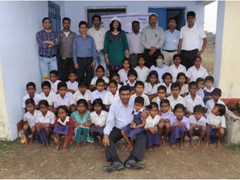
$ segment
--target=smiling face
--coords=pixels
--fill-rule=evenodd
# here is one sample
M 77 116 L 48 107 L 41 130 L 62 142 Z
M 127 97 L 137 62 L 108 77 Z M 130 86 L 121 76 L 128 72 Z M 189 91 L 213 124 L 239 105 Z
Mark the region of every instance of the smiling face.
M 42 24 L 45 31 L 46 30 L 51 30 L 51 21 L 49 19 L 45 19 L 47 20 L 44 20 Z
M 174 113 L 177 119 L 179 120 L 183 118 L 185 112 L 184 111 L 182 108 L 177 108 L 179 109 L 176 109 Z
M 158 18 L 155 16 L 151 16 L 149 20 L 149 24 L 153 29 L 155 27 L 158 21 Z
M 121 100 L 124 105 L 127 105 L 130 99 L 131 94 L 130 91 L 130 90 L 123 90 L 125 91 L 121 91 L 119 95 Z

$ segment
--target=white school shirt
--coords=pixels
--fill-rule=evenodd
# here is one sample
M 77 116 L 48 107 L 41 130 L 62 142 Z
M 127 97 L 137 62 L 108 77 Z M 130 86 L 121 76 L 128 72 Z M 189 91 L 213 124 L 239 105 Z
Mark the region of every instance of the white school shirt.
M 166 119 L 170 120 L 174 115 L 175 114 L 171 111 L 167 111 L 169 112 L 163 113 L 161 115 L 161 119 Z
M 59 82 L 62 82 L 60 80 L 56 80 L 54 83 L 49 80 L 49 81 L 51 85 L 51 90 L 53 90 L 56 94 L 58 90 L 57 87 Z
M 55 100 L 56 96 L 57 96 L 55 92 L 51 90 L 48 96 L 45 95 L 44 92 L 41 92 L 40 95 L 42 99 L 43 100 L 47 100 L 50 106 L 52 106 Z
M 105 29 L 101 27 L 97 30 L 96 31 L 95 27 L 93 27 L 88 30 L 88 34 L 93 37 L 96 47 L 96 49 L 98 52 L 104 49 L 104 40 L 106 31 Z
M 156 71 L 158 74 L 158 78 L 160 82 L 163 82 L 162 78 L 163 74 L 166 74 L 164 73 L 169 72 L 169 67 L 166 65 L 165 65 L 161 68 L 154 65 L 153 64 L 150 68 L 150 73 L 152 71 Z
M 212 124 L 217 126 L 221 126 L 222 128 L 226 128 L 226 120 L 224 116 L 217 116 L 210 112 L 207 116 L 207 121 L 205 121 L 209 124 Z
M 129 54 L 138 54 L 143 53 L 144 49 L 144 48 L 141 42 L 142 34 L 140 31 L 138 34 L 136 34 L 133 32 L 130 33 L 128 33 L 127 36 L 128 43 L 129 49 Z
M 85 99 L 87 102 L 91 100 L 91 91 L 87 89 L 84 94 L 84 95 L 78 90 L 74 93 L 73 98 L 74 104 L 77 105 L 77 101 L 81 99 Z
M 96 80 L 97 82 L 98 78 L 96 75 L 91 81 L 90 85 L 91 84 L 92 85 L 96 85 Z M 109 78 L 105 76 L 102 77 L 102 79 L 106 82 L 104 83 L 109 84 Z
M 147 80 L 147 77 L 150 71 L 148 67 L 144 66 L 142 69 L 138 66 L 133 69 L 137 72 L 138 77 L 137 80 L 144 82 Z
M 186 67 L 180 64 L 177 68 L 175 65 L 176 64 L 171 64 L 173 65 L 169 66 L 169 72 L 170 72 L 172 76 L 172 80 L 174 83 L 177 79 L 177 77 L 178 73 L 182 72 L 182 73 L 186 74 L 187 70 L 186 72 Z
M 147 129 L 145 128 L 155 127 L 159 122 L 161 118 L 161 116 L 157 115 L 153 118 L 149 115 L 146 120 L 146 124 L 144 128 Z
M 77 91 L 78 89 L 78 82 L 76 81 L 72 83 L 71 81 L 67 81 L 66 84 L 67 84 L 67 88 L 72 90 Z
M 211 89 L 209 89 L 206 87 L 204 87 L 203 90 L 208 92 L 211 93 L 214 89 L 214 87 L 211 87 Z
M 40 112 L 39 112 L 36 119 L 36 123 L 43 123 L 54 124 L 55 118 L 55 117 L 54 113 L 48 110 L 46 115 L 44 117 L 43 114 Z
M 58 94 L 55 99 L 54 104 L 54 108 L 56 108 L 62 105 L 69 106 L 74 104 L 73 100 L 73 96 L 72 93 L 68 92 L 67 92 L 65 96 L 63 98 Z
M 207 110 L 206 114 L 212 113 L 211 112 L 215 105 L 215 103 L 213 99 L 211 99 L 207 101 L 205 107 Z M 219 99 L 217 102 L 217 104 L 221 104 L 225 106 L 226 108 L 226 112 L 228 109 L 223 101 Z
M 189 92 L 189 88 L 188 84 L 183 84 L 183 86 L 181 88 L 180 95 L 182 95 Z
M 186 109 L 191 112 L 193 113 L 193 108 L 197 105 L 201 105 L 203 107 L 205 106 L 202 98 L 197 95 L 196 96 L 194 100 L 192 98 L 190 94 L 185 97 L 184 98 L 186 106 Z
M 128 79 L 127 75 L 129 70 L 127 72 L 123 69 L 122 69 L 118 71 L 118 73 L 120 77 L 120 82 L 124 83 L 124 81 L 125 83 Z
M 64 126 L 66 126 L 66 125 L 69 121 L 70 117 L 68 116 L 67 115 L 64 121 L 62 121 L 59 117 L 57 120 L 58 123 Z
M 162 82 L 161 84 L 160 82 L 160 87 L 161 85 L 165 87 L 166 87 L 166 92 L 167 94 L 171 94 L 171 82 L 168 88 L 165 83 L 166 82 Z
M 30 127 L 31 128 L 35 126 L 36 120 L 37 117 L 40 112 L 41 111 L 35 110 L 34 111 L 33 115 L 29 112 L 27 112 L 24 114 L 23 121 L 28 122 L 28 124 Z
M 94 100 L 98 98 L 102 99 L 103 101 L 104 96 L 107 92 L 108 91 L 104 90 L 100 92 L 98 90 L 94 90 L 91 94 L 91 102 L 92 104 Z
M 108 90 L 104 96 L 103 100 L 103 104 L 107 105 L 111 105 L 112 104 L 117 100 L 119 99 L 119 94 L 117 90 L 115 95 L 114 95 L 109 91 Z
M 160 84 L 159 83 L 155 84 L 153 85 L 155 86 L 150 85 L 152 84 L 147 82 L 145 84 L 144 93 L 148 95 L 151 95 L 157 93 L 158 88 Z
M 145 94 L 144 93 L 140 96 L 144 98 L 144 106 L 146 106 L 150 104 L 150 102 L 149 97 Z M 132 96 L 131 94 L 130 100 L 133 104 L 134 103 L 136 96 L 137 98 L 137 96 L 135 92 Z
M 134 109 L 134 105 L 133 104 L 129 102 L 127 106 L 123 105 L 121 99 L 119 99 L 111 105 L 108 115 L 105 128 L 104 129 L 104 134 L 109 135 L 113 128 L 115 127 L 119 129 L 121 129 L 128 124 L 132 122 L 133 118 L 133 114 L 132 113 Z
M 186 76 L 190 78 L 190 82 L 192 81 L 196 81 L 198 77 L 199 78 L 200 77 L 204 79 L 208 76 L 208 72 L 207 71 L 204 67 L 200 66 L 200 67 L 198 70 L 195 66 L 195 65 L 191 67 L 187 70 Z
M 35 105 L 38 105 L 39 101 L 42 100 L 41 96 L 37 93 L 35 93 L 33 99 L 35 103 Z M 28 94 L 24 96 L 22 100 L 22 107 L 25 108 L 26 108 L 25 101 L 30 98 L 29 94 Z
M 182 46 L 182 50 L 190 51 L 196 49 L 197 49 L 201 50 L 202 46 L 202 39 L 207 37 L 204 31 L 203 27 L 200 26 L 195 23 L 193 27 L 192 28 L 188 28 L 188 27 L 186 24 L 185 26 L 181 28 L 180 35 L 180 39 L 183 39 Z
M 199 120 L 196 119 L 194 115 L 192 115 L 189 117 L 190 123 L 195 124 L 200 126 L 204 126 L 205 128 L 206 124 L 206 119 L 203 115 Z
M 184 116 L 183 115 L 183 119 L 180 121 L 185 124 L 186 127 L 189 131 L 190 127 L 190 122 L 188 118 Z M 173 126 L 173 125 L 177 120 L 176 116 L 172 116 L 170 120 L 170 125 Z
M 183 97 L 179 95 L 177 99 L 174 98 L 172 94 L 171 96 L 170 96 L 167 98 L 169 101 L 172 109 L 174 109 L 175 105 L 179 103 L 185 106 L 186 108 L 186 104 L 185 101 Z
M 128 80 L 124 82 L 124 85 L 127 86 L 128 86 L 128 85 L 132 87 L 135 86 L 136 80 L 132 83 Z
M 99 125 L 101 127 L 105 126 L 108 114 L 106 111 L 102 110 L 99 116 L 95 111 L 94 111 L 90 113 L 90 118 L 92 123 L 96 125 Z
M 198 90 L 196 94 L 202 98 L 204 98 L 204 92 L 202 88 L 198 89 Z

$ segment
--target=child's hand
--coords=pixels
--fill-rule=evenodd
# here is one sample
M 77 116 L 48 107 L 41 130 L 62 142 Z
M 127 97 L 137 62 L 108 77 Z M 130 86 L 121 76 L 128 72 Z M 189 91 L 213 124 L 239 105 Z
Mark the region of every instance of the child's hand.
M 136 124 L 133 122 L 130 123 L 130 128 L 134 128 L 132 129 L 136 128 Z
M 146 120 L 149 115 L 150 114 L 146 111 L 142 113 L 141 116 L 142 119 Z

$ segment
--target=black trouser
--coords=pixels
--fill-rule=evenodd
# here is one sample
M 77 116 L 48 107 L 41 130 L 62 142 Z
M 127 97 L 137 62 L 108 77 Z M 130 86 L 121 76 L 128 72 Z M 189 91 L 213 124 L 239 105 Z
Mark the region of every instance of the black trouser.
M 116 151 L 115 144 L 116 143 L 123 138 L 121 134 L 121 130 L 117 128 L 113 128 L 109 136 L 109 146 L 107 146 L 105 150 L 106 160 L 109 161 L 113 162 L 116 161 L 120 161 L 120 160 Z M 137 161 L 141 161 L 143 158 L 145 152 L 146 146 L 146 137 L 145 133 L 140 133 L 135 140 L 133 149 L 130 153 L 130 155 L 128 159 L 134 159 Z
M 138 64 L 138 58 L 140 55 L 144 55 L 141 53 L 139 54 L 130 54 L 130 56 L 129 56 L 131 68 L 135 68 Z
M 145 49 L 144 52 L 144 56 L 146 63 L 145 65 L 149 68 L 153 65 L 156 65 L 156 59 L 159 53 L 160 54 L 161 53 L 160 49 L 157 49 L 154 53 L 154 54 L 150 56 L 149 54 L 150 50 L 151 49 Z
M 194 60 L 197 55 L 198 51 L 198 49 L 195 49 L 190 51 L 182 50 L 181 51 L 181 64 L 185 66 L 186 68 L 187 69 L 188 69 L 192 66 L 194 65 Z
M 79 69 L 77 69 L 78 82 L 82 82 L 86 83 L 89 88 L 89 86 L 91 81 L 93 77 L 93 67 L 92 69 L 91 64 L 93 63 L 93 59 L 92 57 L 88 57 L 86 58 L 77 58 L 77 62 L 79 67 Z
M 74 71 L 74 67 L 73 58 L 68 58 L 62 59 L 61 57 L 60 62 L 60 67 L 61 77 L 62 81 L 67 81 L 68 79 L 68 73 L 72 71 Z

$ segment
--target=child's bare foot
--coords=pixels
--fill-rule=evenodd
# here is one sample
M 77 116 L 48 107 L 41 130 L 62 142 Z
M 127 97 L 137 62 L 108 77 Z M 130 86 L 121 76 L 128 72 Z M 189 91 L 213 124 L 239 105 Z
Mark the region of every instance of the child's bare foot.
M 32 139 L 29 143 L 29 146 L 31 146 L 34 142 Z
M 85 140 L 83 143 L 83 146 L 86 146 L 87 144 L 87 142 Z
M 192 138 L 189 142 L 191 146 L 192 145 L 193 147 L 194 143 L 194 142 Z
M 209 143 L 207 142 L 206 141 L 205 148 L 209 148 Z
M 56 151 L 59 151 L 61 144 L 62 143 L 57 143 L 56 147 Z
M 162 147 L 166 147 L 166 142 L 164 138 L 162 141 Z
M 183 150 L 184 150 L 184 145 L 180 143 L 180 149 Z
M 176 145 L 174 144 L 170 146 L 174 149 L 176 149 Z
M 128 144 L 125 150 L 128 151 L 132 151 L 133 147 L 131 144 Z
M 81 147 L 81 146 L 78 142 L 76 145 L 79 150 Z
M 217 143 L 217 147 L 216 145 L 217 148 L 221 148 L 222 146 L 221 142 L 219 140 Z

